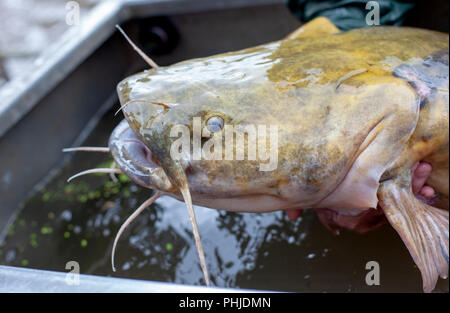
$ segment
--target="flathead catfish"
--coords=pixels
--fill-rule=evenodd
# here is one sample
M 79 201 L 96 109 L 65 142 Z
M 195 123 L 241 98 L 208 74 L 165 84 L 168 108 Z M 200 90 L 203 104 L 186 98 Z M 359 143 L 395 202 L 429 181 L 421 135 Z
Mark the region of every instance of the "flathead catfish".
M 156 194 L 139 208 L 124 225 L 128 224 L 141 210 L 162 194 L 185 200 L 190 215 L 206 281 L 208 277 L 191 202 L 208 207 L 233 211 L 262 212 L 311 208 L 330 211 L 335 215 L 357 219 L 369 212 L 383 213 L 401 237 L 422 274 L 423 287 L 426 292 L 433 290 L 439 276 L 446 279 L 448 273 L 449 117 L 448 76 L 448 34 L 405 27 L 373 27 L 341 32 L 326 18 L 318 18 L 303 26 L 283 40 L 235 52 L 181 62 L 167 67 L 157 67 L 131 76 L 119 83 L 117 89 L 125 118 L 113 132 L 109 142 L 109 148 L 120 170 L 141 186 L 157 190 Z M 432 203 L 416 197 L 411 188 L 411 168 L 419 161 L 430 163 L 433 169 L 426 184 L 433 187 L 439 198 Z M 251 148 L 258 146 L 258 154 L 252 153 Z

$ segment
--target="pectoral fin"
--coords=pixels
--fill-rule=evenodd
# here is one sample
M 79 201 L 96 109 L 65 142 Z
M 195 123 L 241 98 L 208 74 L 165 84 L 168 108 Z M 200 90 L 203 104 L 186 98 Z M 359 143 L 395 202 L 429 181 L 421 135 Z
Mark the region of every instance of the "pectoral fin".
M 391 180 L 381 184 L 379 191 L 380 205 L 384 211 L 388 220 L 398 233 L 407 247 L 414 261 L 420 270 L 422 275 L 423 283 L 423 288 L 425 292 L 431 292 L 434 288 L 439 276 L 446 279 L 448 275 L 449 259 L 449 215 L 448 211 L 439 209 L 426 204 L 416 198 L 412 192 L 411 187 L 395 180 Z

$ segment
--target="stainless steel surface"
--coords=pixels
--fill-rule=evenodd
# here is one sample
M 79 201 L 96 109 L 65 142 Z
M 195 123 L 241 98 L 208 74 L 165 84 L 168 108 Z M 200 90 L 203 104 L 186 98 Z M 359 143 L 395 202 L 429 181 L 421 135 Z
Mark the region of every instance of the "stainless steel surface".
M 119 2 L 106 2 L 101 4 L 92 11 L 90 17 L 81 25 L 72 27 L 69 31 L 64 34 L 61 39 L 44 52 L 42 56 L 36 61 L 37 65 L 25 76 L 20 77 L 6 84 L 0 91 L 0 98 L 3 99 L 0 105 L 0 137 L 37 104 L 40 100 L 103 42 L 109 37 L 114 30 L 113 26 L 121 21 L 119 19 L 120 7 Z
M 224 293 L 247 292 L 263 292 L 243 289 L 194 286 L 160 282 L 97 276 L 80 274 L 77 280 L 74 279 L 73 273 L 67 273 L 6 266 L 0 266 L 0 292 L 5 293 Z
M 54 87 L 115 31 L 114 25 L 119 24 L 131 18 L 140 17 L 198 12 L 212 10 L 236 8 L 251 6 L 257 6 L 283 3 L 283 0 L 219 0 L 215 1 L 203 0 L 117 0 L 102 2 L 92 10 L 84 23 L 73 27 L 57 42 L 42 55 L 37 62 L 39 65 L 31 71 L 27 76 L 21 77 L 6 84 L 0 91 L 0 133 L 0 137 L 21 118 L 34 107 L 38 101 Z

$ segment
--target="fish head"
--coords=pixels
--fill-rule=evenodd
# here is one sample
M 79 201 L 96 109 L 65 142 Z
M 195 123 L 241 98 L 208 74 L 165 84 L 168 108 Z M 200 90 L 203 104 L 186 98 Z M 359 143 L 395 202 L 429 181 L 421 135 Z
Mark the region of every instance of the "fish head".
M 136 153 L 119 154 L 114 147 L 124 137 L 112 136 L 112 151 L 120 166 L 130 178 L 146 187 L 172 193 L 187 181 L 194 202 L 216 207 L 231 199 L 242 197 L 248 199 L 271 197 L 285 178 L 286 172 L 278 166 L 278 138 L 279 120 L 273 106 L 283 95 L 269 80 L 266 74 L 275 61 L 270 57 L 279 44 L 274 44 L 237 53 L 230 53 L 208 58 L 192 60 L 135 74 L 120 82 L 117 88 L 125 120 L 122 131 L 128 127 L 127 134 L 133 138 Z M 143 168 L 152 168 L 153 179 L 144 178 Z M 287 130 L 293 125 L 285 124 L 283 128 Z M 266 205 L 272 210 L 278 206 Z M 140 170 L 131 171 L 130 166 Z

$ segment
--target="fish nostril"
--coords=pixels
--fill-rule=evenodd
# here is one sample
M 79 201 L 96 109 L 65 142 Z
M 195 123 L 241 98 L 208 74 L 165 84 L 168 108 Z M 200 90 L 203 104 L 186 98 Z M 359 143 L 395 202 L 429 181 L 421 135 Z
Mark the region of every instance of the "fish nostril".
M 150 160 L 149 156 L 149 152 L 147 148 L 145 146 L 141 146 L 141 150 L 143 154 L 145 159 Z
M 156 166 L 161 167 L 160 163 L 159 162 L 153 154 L 151 154 L 151 160 Z
M 153 154 L 152 154 L 150 149 L 140 142 L 139 143 L 138 152 L 142 158 L 142 160 L 144 160 L 148 162 L 149 163 L 145 166 L 156 167 L 160 167 L 160 164 Z

